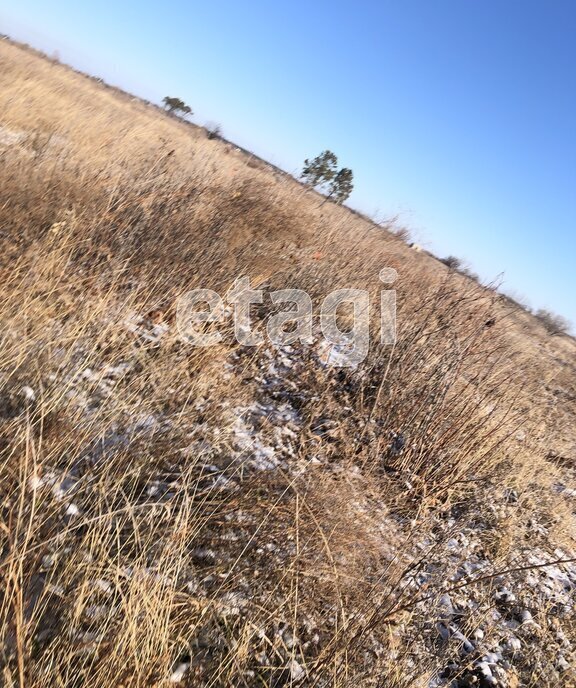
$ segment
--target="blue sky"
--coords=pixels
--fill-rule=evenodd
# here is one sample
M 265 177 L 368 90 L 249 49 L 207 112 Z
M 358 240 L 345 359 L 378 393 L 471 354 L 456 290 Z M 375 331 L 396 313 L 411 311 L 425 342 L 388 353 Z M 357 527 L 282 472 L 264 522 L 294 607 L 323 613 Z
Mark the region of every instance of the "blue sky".
M 196 122 L 219 121 L 225 135 L 291 172 L 298 172 L 304 159 L 328 147 L 338 154 L 341 164 L 354 170 L 356 187 L 349 204 L 369 214 L 396 215 L 413 230 L 417 241 L 441 256 L 453 254 L 468 260 L 484 280 L 505 272 L 505 289 L 524 295 L 533 307 L 549 307 L 576 322 L 576 1 L 567 0 L 413 0 L 282 2 L 239 1 L 83 2 L 64 0 L 18 0 L 18 4 L 0 2 L 0 31 L 52 53 L 71 64 L 158 103 L 166 95 L 179 96 L 193 107 Z

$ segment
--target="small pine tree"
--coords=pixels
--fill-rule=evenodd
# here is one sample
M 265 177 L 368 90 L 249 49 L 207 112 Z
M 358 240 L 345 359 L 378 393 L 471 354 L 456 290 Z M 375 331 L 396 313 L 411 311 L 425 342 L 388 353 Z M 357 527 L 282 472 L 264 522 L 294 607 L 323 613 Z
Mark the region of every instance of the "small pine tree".
M 329 150 L 325 150 L 315 158 L 311 160 L 305 159 L 301 177 L 305 183 L 312 187 L 315 187 L 329 183 L 336 177 L 337 158 L 335 154 Z
M 354 187 L 353 182 L 353 173 L 351 169 L 347 168 L 342 168 L 337 173 L 332 180 L 330 184 L 328 198 L 332 198 L 336 203 L 341 204 L 345 202 L 348 199 L 352 192 Z
M 193 113 L 191 108 L 178 98 L 165 96 L 163 99 L 164 106 L 169 114 L 176 114 L 180 113 L 185 116 L 192 115 Z

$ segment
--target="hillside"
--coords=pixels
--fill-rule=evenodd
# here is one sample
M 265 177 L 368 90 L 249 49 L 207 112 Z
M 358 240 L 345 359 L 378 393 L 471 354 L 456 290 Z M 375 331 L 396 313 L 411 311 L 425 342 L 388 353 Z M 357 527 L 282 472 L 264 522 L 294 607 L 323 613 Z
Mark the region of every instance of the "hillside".
M 451 270 L 427 253 L 412 251 L 395 233 L 395 225 L 380 226 L 305 189 L 299 182 L 226 141 L 208 138 L 204 130 L 10 42 L 0 39 L 0 270 L 1 274 L 0 411 L 2 686 L 276 686 L 508 687 L 576 685 L 576 340 L 548 335 L 540 323 L 489 288 Z M 314 305 L 313 341 L 273 347 L 266 337 L 255 347 L 235 343 L 229 307 L 217 325 L 223 340 L 210 347 L 193 346 L 182 337 L 181 296 L 193 289 L 211 289 L 222 296 L 243 275 L 266 294 L 252 316 L 260 333 L 274 309 L 268 294 L 287 287 L 306 290 Z M 370 295 L 370 348 L 366 360 L 351 368 L 334 367 L 319 328 L 319 304 L 332 291 L 345 288 L 363 289 Z M 393 345 L 379 342 L 381 269 L 397 270 L 397 342 Z

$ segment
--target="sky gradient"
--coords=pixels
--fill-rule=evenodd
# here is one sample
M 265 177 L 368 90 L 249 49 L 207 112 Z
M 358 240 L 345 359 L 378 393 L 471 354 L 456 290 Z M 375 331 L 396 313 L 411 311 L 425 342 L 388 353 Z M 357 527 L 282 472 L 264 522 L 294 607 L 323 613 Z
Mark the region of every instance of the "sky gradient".
M 219 121 L 225 136 L 291 172 L 298 173 L 304 159 L 330 147 L 338 156 L 341 165 L 354 169 L 355 190 L 348 204 L 380 219 L 400 214 L 400 222 L 411 228 L 416 241 L 441 257 L 452 254 L 467 260 L 485 281 L 504 273 L 504 290 L 525 296 L 530 306 L 550 308 L 576 322 L 576 2 L 569 0 L 405 0 L 309 2 L 211 1 L 115 2 L 81 3 L 68 0 L 19 0 L 17 5 L 0 0 L 0 31 L 50 53 L 58 51 L 61 60 L 157 103 L 166 95 L 180 97 L 194 109 L 196 122 Z

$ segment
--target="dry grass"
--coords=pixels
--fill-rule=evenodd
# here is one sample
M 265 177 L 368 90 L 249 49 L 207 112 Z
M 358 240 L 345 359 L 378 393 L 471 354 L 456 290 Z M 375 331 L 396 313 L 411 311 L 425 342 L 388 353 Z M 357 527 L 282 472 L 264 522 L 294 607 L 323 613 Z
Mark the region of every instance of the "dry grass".
M 186 667 L 181 683 L 193 686 L 423 686 L 443 668 L 452 649 L 438 646 L 433 615 L 452 569 L 466 560 L 465 543 L 458 563 L 452 559 L 451 541 L 475 530 L 488 567 L 455 585 L 454 595 L 473 589 L 478 606 L 462 621 L 467 632 L 490 624 L 496 574 L 525 564 L 526 546 L 553 554 L 556 547 L 574 550 L 574 503 L 550 486 L 573 479 L 575 393 L 574 341 L 547 338 L 528 316 L 508 309 L 495 292 L 452 272 L 427 255 L 412 253 L 398 236 L 307 193 L 298 183 L 253 162 L 227 144 L 5 41 L 0 42 L 1 334 L 0 349 L 1 611 L 3 684 L 9 686 L 165 686 L 178 663 Z M 307 289 L 316 303 L 334 287 L 368 288 L 377 302 L 379 269 L 387 265 L 398 270 L 399 336 L 396 347 L 372 345 L 369 358 L 359 372 L 325 369 L 314 346 L 286 353 L 237 347 L 230 336 L 211 350 L 192 349 L 179 339 L 174 323 L 175 299 L 198 285 L 224 292 L 239 274 L 270 288 L 292 286 Z M 500 685 L 555 685 L 555 653 L 546 639 L 529 637 L 524 647 L 538 647 L 540 669 L 521 654 Z M 544 629 L 550 616 L 565 635 L 574 637 L 573 621 L 530 602 Z M 253 462 L 263 446 L 274 448 L 275 466 L 261 471 Z M 406 437 L 402 452 L 391 448 L 392 431 Z

